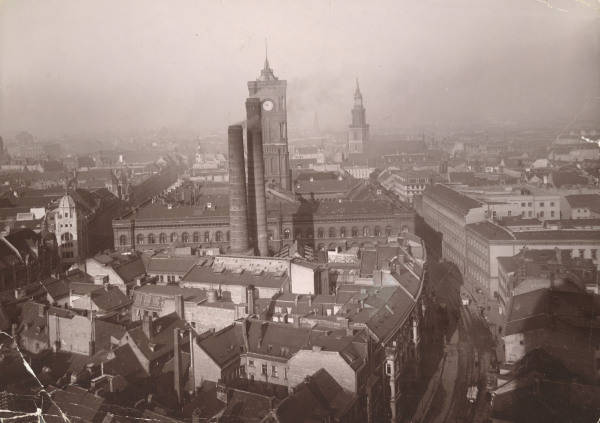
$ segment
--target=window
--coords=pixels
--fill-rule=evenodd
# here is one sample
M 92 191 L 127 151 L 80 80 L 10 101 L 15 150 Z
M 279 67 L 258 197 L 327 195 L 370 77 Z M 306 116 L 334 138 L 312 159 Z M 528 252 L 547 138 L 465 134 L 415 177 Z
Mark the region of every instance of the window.
M 544 217 L 544 211 L 541 211 L 540 213 L 540 217 Z
M 358 237 L 358 228 L 356 227 L 352 227 L 351 234 L 352 237 L 354 238 Z
M 272 371 L 271 373 L 272 377 L 278 377 L 278 373 L 277 368 L 275 365 L 272 365 Z
M 182 233 L 181 239 L 183 243 L 188 243 L 189 241 L 189 234 L 187 232 L 183 232 L 185 233 Z
M 267 232 L 267 236 L 268 240 L 273 240 L 274 238 L 274 232 L 272 230 L 268 230 Z
M 139 245 L 143 245 L 144 243 L 144 235 L 142 234 L 138 234 L 136 239 L 136 243 Z
M 532 211 L 530 211 L 532 210 L 528 211 L 528 217 L 532 217 Z
M 200 237 L 198 232 L 193 232 L 193 236 L 192 234 L 193 239 L 193 243 L 199 243 L 200 241 Z
M 291 232 L 289 228 L 285 228 L 283 232 L 283 235 L 284 239 L 290 239 Z
M 148 244 L 154 244 L 155 242 L 155 237 L 153 233 L 149 233 L 151 234 L 148 234 Z
M 267 364 L 262 364 L 262 366 L 261 373 L 266 376 L 267 374 L 268 367 Z
M 553 207 L 554 207 L 554 202 L 550 202 L 550 206 Z
M 209 242 L 210 240 L 210 234 L 207 230 L 204 234 L 204 242 Z
M 597 249 L 592 249 L 591 252 L 591 258 L 595 260 L 596 258 L 597 260 Z
M 223 240 L 222 232 L 221 231 L 217 231 L 215 234 L 215 241 L 218 242 L 222 242 Z
M 284 368 L 284 379 L 288 380 L 287 379 L 287 368 Z
M 521 207 L 525 207 L 526 205 L 525 201 L 524 203 L 523 201 L 521 204 Z
M 119 243 L 122 247 L 123 246 L 127 244 L 127 236 L 125 235 L 121 235 L 119 238 Z
M 68 218 L 69 217 L 69 213 L 67 211 L 64 215 L 65 218 Z
M 254 367 L 254 360 L 249 360 L 248 362 L 248 366 L 250 367 Z
M 363 236 L 366 237 L 370 236 L 370 228 L 366 226 L 364 227 L 363 228 Z
M 508 210 L 508 216 L 511 216 L 512 215 L 512 211 L 510 210 Z
M 170 238 L 170 242 L 176 242 L 178 240 L 178 236 L 177 233 L 173 233 L 175 232 L 171 233 Z
M 388 226 L 385 229 L 385 235 L 389 237 L 390 235 L 391 237 L 392 232 L 392 228 Z
M 531 207 L 532 206 L 532 202 L 528 202 L 528 207 Z
M 540 202 L 539 205 L 540 207 L 544 207 L 544 202 Z
M 551 217 L 555 217 L 555 211 L 550 211 L 550 215 Z
M 374 236 L 379 237 L 382 235 L 382 232 L 380 227 L 379 226 L 375 226 L 374 231 Z
M 229 242 L 230 240 L 230 233 L 229 229 L 226 233 L 226 241 Z
M 328 237 L 331 238 L 335 238 L 336 236 L 336 231 L 334 227 L 330 227 L 328 231 Z
M 584 249 L 580 249 L 579 252 L 579 256 L 580 258 L 584 258 L 585 252 L 585 250 Z
M 345 238 L 346 236 L 346 229 L 345 227 L 341 227 L 340 230 L 339 234 L 340 238 Z
M 322 228 L 318 228 L 317 233 L 317 237 L 320 238 L 324 238 L 324 229 Z
M 295 237 L 295 239 L 302 239 L 302 231 L 300 230 L 296 230 Z
M 239 370 L 239 374 L 241 375 L 245 375 L 246 371 L 245 373 L 245 367 L 244 365 L 240 365 Z

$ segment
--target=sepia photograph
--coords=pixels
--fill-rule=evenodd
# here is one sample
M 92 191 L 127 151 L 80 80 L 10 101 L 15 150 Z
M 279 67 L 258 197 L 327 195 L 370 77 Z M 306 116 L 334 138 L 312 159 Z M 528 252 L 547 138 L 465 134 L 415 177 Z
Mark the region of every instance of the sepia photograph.
M 0 0 L 0 423 L 600 423 L 600 0 Z

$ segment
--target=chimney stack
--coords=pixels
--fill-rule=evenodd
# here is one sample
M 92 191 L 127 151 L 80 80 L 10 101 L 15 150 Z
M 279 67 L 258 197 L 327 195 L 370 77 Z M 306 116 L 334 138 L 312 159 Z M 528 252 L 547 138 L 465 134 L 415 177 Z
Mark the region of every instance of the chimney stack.
M 151 340 L 153 336 L 153 326 L 152 317 L 148 314 L 144 314 L 142 323 L 142 327 L 143 331 L 149 340 Z
M 254 212 L 254 216 L 249 217 L 255 221 L 256 233 L 255 237 L 256 247 L 260 256 L 268 256 L 267 232 L 266 201 L 264 167 L 261 114 L 261 103 L 259 98 L 249 98 L 246 100 L 247 123 L 248 165 L 248 182 L 249 188 L 248 203 L 253 202 L 255 206 L 251 208 L 251 212 Z
M 179 294 L 178 294 L 174 296 L 175 306 L 175 310 L 177 314 L 180 319 L 184 319 L 184 306 L 183 295 Z
M 246 178 L 244 158 L 243 129 L 241 125 L 231 125 L 228 129 L 229 172 L 230 224 L 230 244 L 232 253 L 244 253 L 249 250 L 248 231 L 248 209 L 246 187 Z
M 248 314 L 251 315 L 255 314 L 254 297 L 254 288 L 252 285 L 248 285 L 250 286 L 247 286 L 247 298 Z
M 174 388 L 176 392 L 178 404 L 181 405 L 182 403 L 181 362 L 180 334 L 180 330 L 176 327 L 173 332 L 174 340 L 174 358 L 173 362 L 174 380 Z

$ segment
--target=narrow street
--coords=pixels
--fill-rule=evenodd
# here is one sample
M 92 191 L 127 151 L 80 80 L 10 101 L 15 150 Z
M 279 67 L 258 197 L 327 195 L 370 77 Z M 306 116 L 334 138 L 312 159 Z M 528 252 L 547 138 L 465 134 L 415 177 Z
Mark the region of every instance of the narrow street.
M 447 318 L 438 322 L 447 337 L 444 352 L 444 357 L 437 372 L 438 380 L 431 379 L 431 389 L 437 390 L 432 396 L 431 406 L 422 421 L 440 423 L 486 422 L 490 413 L 490 404 L 486 386 L 490 364 L 495 362 L 494 344 L 486 322 L 479 311 L 481 306 L 475 301 L 476 296 L 471 296 L 472 300 L 468 306 L 461 304 L 461 292 L 462 280 L 459 272 L 451 263 L 441 263 L 432 265 L 432 296 L 435 302 L 445 310 Z M 477 396 L 472 404 L 467 398 L 467 390 L 473 386 L 477 387 Z

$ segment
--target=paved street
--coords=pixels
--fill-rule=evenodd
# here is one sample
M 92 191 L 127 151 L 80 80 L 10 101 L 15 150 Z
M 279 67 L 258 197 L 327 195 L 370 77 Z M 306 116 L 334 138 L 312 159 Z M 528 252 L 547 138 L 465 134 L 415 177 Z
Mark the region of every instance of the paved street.
M 432 400 L 424 421 L 440 423 L 485 422 L 489 415 L 490 407 L 485 388 L 490 363 L 495 361 L 494 344 L 486 322 L 480 311 L 480 305 L 477 301 L 477 295 L 471 296 L 474 300 L 467 306 L 462 305 L 460 297 L 462 282 L 459 271 L 450 263 L 440 263 L 432 265 L 432 295 L 436 303 L 444 307 L 447 318 L 437 322 L 445 329 L 445 333 L 453 333 L 447 340 L 444 358 L 440 364 L 440 368 L 430 383 L 432 389 L 437 389 Z M 471 404 L 467 399 L 467 391 L 470 386 L 477 386 L 478 390 L 477 400 Z

